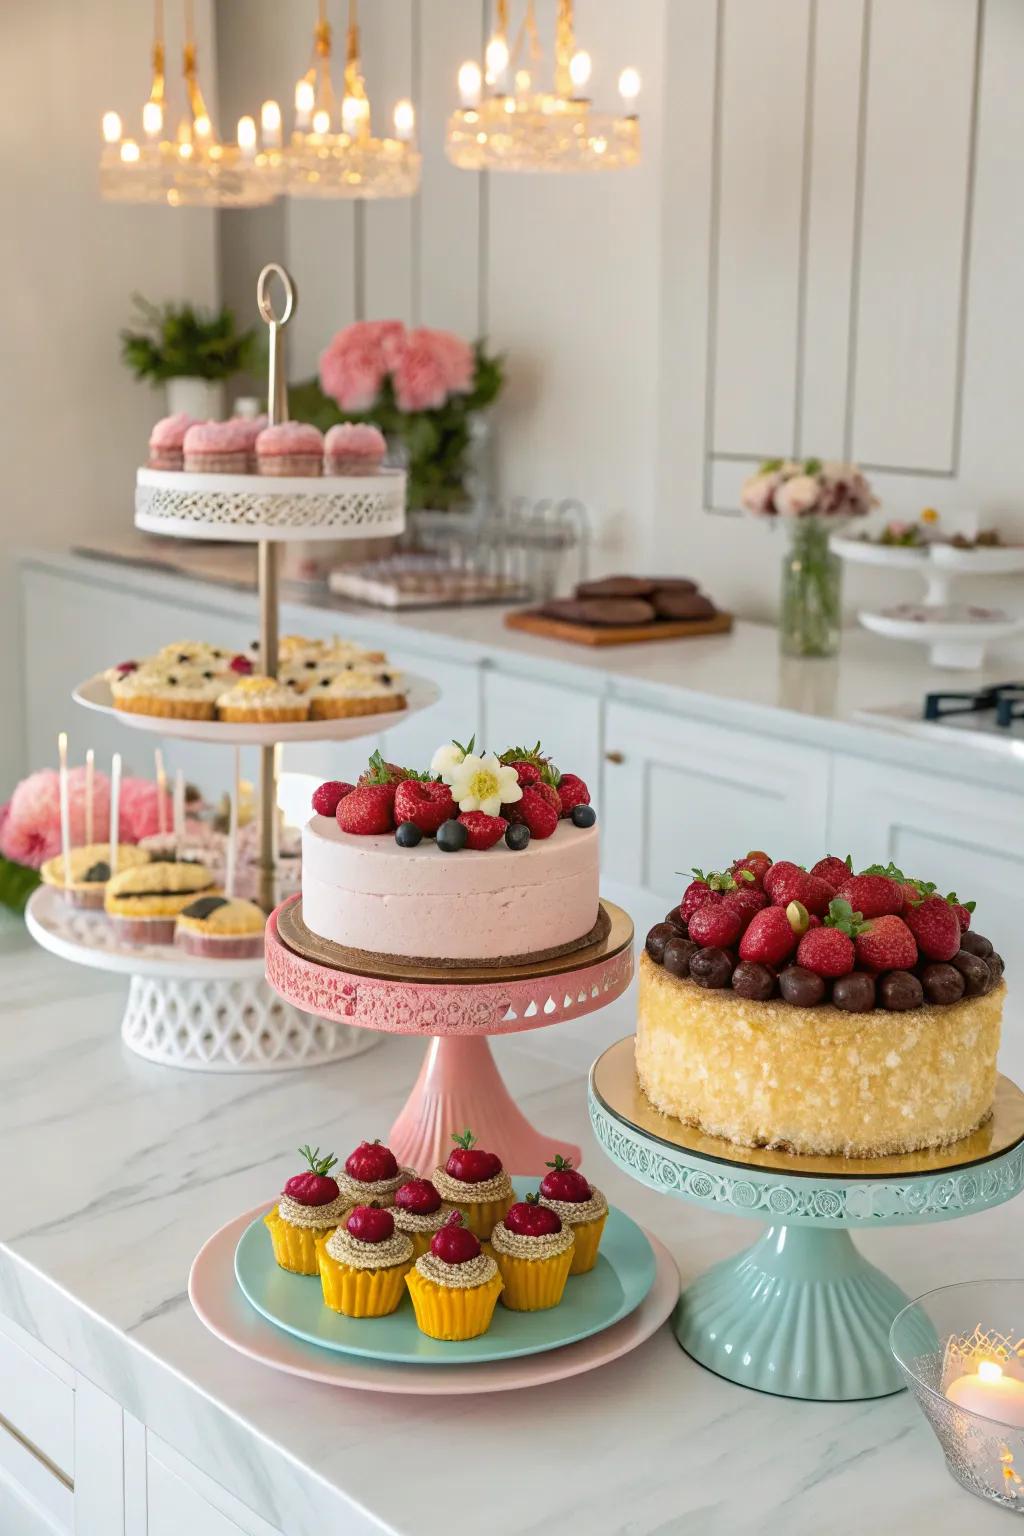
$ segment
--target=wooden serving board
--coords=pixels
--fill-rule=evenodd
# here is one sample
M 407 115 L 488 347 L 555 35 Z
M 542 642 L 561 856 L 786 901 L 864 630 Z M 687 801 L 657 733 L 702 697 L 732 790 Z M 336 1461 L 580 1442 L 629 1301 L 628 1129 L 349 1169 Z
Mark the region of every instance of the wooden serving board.
M 544 637 L 590 646 L 605 646 L 673 639 L 688 638 L 727 633 L 733 626 L 732 614 L 720 612 L 708 618 L 692 620 L 656 620 L 646 624 L 615 626 L 603 626 L 575 623 L 550 617 L 535 609 L 506 614 L 505 623 L 507 627 Z

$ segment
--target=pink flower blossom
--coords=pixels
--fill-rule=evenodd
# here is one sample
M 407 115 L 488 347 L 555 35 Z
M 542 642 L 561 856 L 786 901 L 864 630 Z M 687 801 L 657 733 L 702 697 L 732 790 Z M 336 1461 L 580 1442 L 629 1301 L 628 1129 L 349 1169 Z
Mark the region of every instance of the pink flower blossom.
M 127 843 L 133 843 L 160 830 L 159 797 L 158 786 L 154 780 L 127 776 L 121 783 L 120 806 L 119 839 Z M 171 796 L 164 795 L 164 827 L 170 829 L 173 822 L 173 808 Z
M 778 512 L 784 516 L 800 516 L 805 515 L 816 509 L 822 490 L 817 477 L 806 474 L 798 474 L 787 480 L 775 491 L 774 504 Z
M 464 340 L 450 332 L 425 328 L 410 333 L 409 341 L 422 340 L 432 347 L 445 380 L 449 393 L 456 394 L 469 393 L 472 387 L 475 370 L 475 362 L 472 348 Z
M 14 861 L 35 868 L 61 852 L 60 794 L 58 770 L 47 769 L 31 774 L 16 787 L 0 824 L 0 853 Z M 135 842 L 148 831 L 157 831 L 157 787 L 154 781 L 127 778 L 122 781 L 119 838 L 126 843 Z M 68 794 L 71 844 L 77 846 L 86 842 L 86 771 L 83 765 L 68 770 Z M 104 843 L 109 839 L 110 780 L 98 771 L 94 776 L 92 841 Z M 171 826 L 171 801 L 169 796 L 165 797 L 166 825 Z
M 416 412 L 438 409 L 446 403 L 449 391 L 444 361 L 429 336 L 414 332 L 408 338 L 392 375 L 396 402 L 402 412 Z
M 354 413 L 368 411 L 377 400 L 383 382 L 395 364 L 404 344 L 405 328 L 401 321 L 365 321 L 354 323 L 336 334 L 320 357 L 320 383 L 325 393 L 335 400 L 341 410 Z
M 748 510 L 756 514 L 765 515 L 773 514 L 775 510 L 773 499 L 775 491 L 781 482 L 781 476 L 778 472 L 758 473 L 749 477 L 743 485 L 741 493 L 741 503 Z

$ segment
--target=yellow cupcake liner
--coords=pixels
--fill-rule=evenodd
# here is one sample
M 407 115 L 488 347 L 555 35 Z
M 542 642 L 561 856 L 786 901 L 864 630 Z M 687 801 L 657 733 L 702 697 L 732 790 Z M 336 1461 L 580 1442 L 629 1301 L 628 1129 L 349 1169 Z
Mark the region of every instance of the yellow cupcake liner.
M 479 1286 L 459 1289 L 437 1285 L 412 1268 L 404 1279 L 409 1291 L 419 1329 L 428 1336 L 443 1341 L 461 1341 L 480 1336 L 488 1330 L 498 1298 L 504 1288 L 501 1274 L 495 1274 L 492 1279 Z
M 436 1233 L 435 1231 L 414 1231 L 396 1227 L 397 1231 L 402 1231 L 403 1235 L 407 1236 L 413 1244 L 413 1263 L 420 1257 L 429 1252 L 432 1240 Z
M 589 1272 L 595 1266 L 601 1238 L 607 1219 L 607 1211 L 593 1220 L 573 1226 L 575 1240 L 570 1275 L 577 1275 Z
M 275 1206 L 263 1219 L 270 1233 L 276 1261 L 280 1267 L 291 1272 L 304 1275 L 315 1276 L 319 1270 L 316 1244 L 317 1232 L 313 1229 L 301 1228 L 290 1223 L 280 1216 L 279 1207 Z M 319 1236 L 331 1235 L 322 1231 Z
M 310 717 L 316 719 L 347 718 L 401 710 L 407 708 L 407 700 L 403 694 L 384 694 L 365 698 L 333 699 L 321 696 L 313 696 L 310 701 Z
M 129 698 L 113 698 L 114 707 L 123 712 L 136 713 L 167 718 L 202 720 L 213 720 L 215 716 L 215 707 L 213 702 L 192 701 L 176 699 L 172 700 L 146 695 L 136 695 Z
M 337 1262 L 326 1250 L 326 1238 L 319 1238 L 316 1245 L 325 1304 L 332 1310 L 353 1318 L 369 1318 L 386 1316 L 395 1311 L 403 1298 L 405 1277 L 412 1265 L 412 1259 L 385 1269 L 365 1270 Z
M 506 1197 L 491 1201 L 471 1202 L 455 1201 L 451 1202 L 463 1215 L 464 1225 L 481 1240 L 489 1239 L 495 1225 L 503 1219 L 516 1200 L 513 1192 Z
M 562 1253 L 543 1259 L 524 1259 L 496 1251 L 494 1256 L 505 1284 L 502 1300 L 507 1309 L 522 1311 L 548 1310 L 561 1302 L 573 1259 L 575 1245 Z

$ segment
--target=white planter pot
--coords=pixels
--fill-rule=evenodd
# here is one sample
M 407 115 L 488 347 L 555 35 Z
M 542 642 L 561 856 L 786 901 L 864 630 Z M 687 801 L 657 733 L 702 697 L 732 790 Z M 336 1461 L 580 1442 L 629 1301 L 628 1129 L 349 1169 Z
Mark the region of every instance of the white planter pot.
M 166 392 L 167 414 L 171 415 L 183 412 L 200 421 L 211 419 L 220 420 L 224 414 L 224 385 L 222 381 L 211 381 L 196 377 L 176 377 L 166 381 Z

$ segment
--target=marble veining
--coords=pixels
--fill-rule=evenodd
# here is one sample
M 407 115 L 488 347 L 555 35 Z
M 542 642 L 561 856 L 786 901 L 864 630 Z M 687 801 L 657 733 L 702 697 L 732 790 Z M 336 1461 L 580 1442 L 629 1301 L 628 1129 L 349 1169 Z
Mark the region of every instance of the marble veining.
M 953 1484 L 927 1426 L 906 1394 L 869 1403 L 807 1404 L 746 1392 L 702 1370 L 681 1352 L 667 1328 L 632 1355 L 592 1375 L 521 1393 L 427 1401 L 348 1393 L 272 1373 L 212 1340 L 186 1304 L 185 1283 L 194 1252 L 223 1221 L 275 1195 L 295 1165 L 295 1147 L 307 1140 L 343 1154 L 362 1137 L 385 1133 L 418 1069 L 423 1042 L 395 1037 L 365 1056 L 329 1067 L 259 1079 L 179 1073 L 151 1066 L 124 1052 L 117 1034 L 125 983 L 70 967 L 18 938 L 0 940 L 6 996 L 0 1016 L 0 1074 L 5 1088 L 0 1128 L 0 1310 L 34 1334 L 212 1477 L 291 1536 L 335 1531 L 438 1536 L 451 1530 L 451 1508 L 437 1493 L 457 1462 L 459 1494 L 472 1506 L 486 1501 L 490 1536 L 545 1536 L 564 1520 L 597 1536 L 862 1536 L 863 1531 L 999 1534 L 1006 1519 Z M 734 1216 L 689 1206 L 632 1182 L 602 1156 L 588 1127 L 584 1073 L 601 1047 L 630 1028 L 632 1001 L 627 996 L 601 1016 L 495 1044 L 502 1071 L 533 1120 L 585 1146 L 585 1167 L 609 1196 L 669 1243 L 686 1281 L 749 1242 L 754 1233 Z M 892 1228 L 863 1234 L 861 1248 L 913 1295 L 942 1282 L 1019 1271 L 1018 1225 L 1011 1212 L 996 1210 L 923 1230 Z M 563 1458 L 598 1471 L 592 1479 L 566 1478 Z M 501 1454 L 500 1496 L 495 1498 L 495 1451 Z

